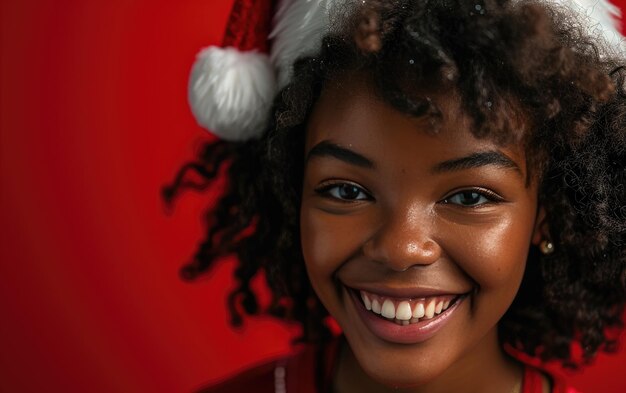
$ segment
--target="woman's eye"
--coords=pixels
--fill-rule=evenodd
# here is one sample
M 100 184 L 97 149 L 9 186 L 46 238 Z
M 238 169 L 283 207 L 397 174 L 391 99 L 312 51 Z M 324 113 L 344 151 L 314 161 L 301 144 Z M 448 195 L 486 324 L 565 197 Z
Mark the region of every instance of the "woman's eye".
M 316 190 L 317 193 L 331 197 L 338 200 L 347 201 L 367 200 L 371 199 L 369 195 L 360 187 L 350 183 L 338 183 L 330 185 L 324 186 Z
M 474 207 L 482 205 L 497 200 L 496 196 L 488 196 L 481 192 L 473 190 L 465 190 L 457 193 L 445 199 L 443 203 L 448 203 L 462 206 L 467 207 Z

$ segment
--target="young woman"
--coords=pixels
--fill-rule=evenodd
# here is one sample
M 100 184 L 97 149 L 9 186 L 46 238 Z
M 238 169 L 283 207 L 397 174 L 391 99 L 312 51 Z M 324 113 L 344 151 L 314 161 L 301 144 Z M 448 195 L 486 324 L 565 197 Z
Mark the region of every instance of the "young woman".
M 241 323 L 240 310 L 252 315 L 261 311 L 302 324 L 306 351 L 255 369 L 208 391 L 461 392 L 572 392 L 562 382 L 508 354 L 513 351 L 574 366 L 590 361 L 600 351 L 614 350 L 626 299 L 626 105 L 623 87 L 623 59 L 614 47 L 587 31 L 588 24 L 575 12 L 546 1 L 403 1 L 336 2 L 331 9 L 330 28 L 314 50 L 282 56 L 297 62 L 279 73 L 280 90 L 268 121 L 251 140 L 249 132 L 206 145 L 196 162 L 186 165 L 165 195 L 168 201 L 185 188 L 207 188 L 222 165 L 228 168 L 228 186 L 209 220 L 207 236 L 183 275 L 191 279 L 208 270 L 216 259 L 234 253 L 240 260 L 235 274 L 239 285 L 229 298 L 234 324 Z M 265 273 L 274 298 L 269 310 L 259 310 L 249 281 L 260 272 Z M 279 7 L 275 31 L 296 22 L 289 14 L 298 4 Z M 329 314 L 340 325 L 343 335 L 334 338 L 328 327 Z M 205 179 L 201 185 L 188 180 L 189 171 Z M 274 36 L 274 45 L 284 45 L 284 38 Z M 260 128 L 243 122 L 240 128 Z

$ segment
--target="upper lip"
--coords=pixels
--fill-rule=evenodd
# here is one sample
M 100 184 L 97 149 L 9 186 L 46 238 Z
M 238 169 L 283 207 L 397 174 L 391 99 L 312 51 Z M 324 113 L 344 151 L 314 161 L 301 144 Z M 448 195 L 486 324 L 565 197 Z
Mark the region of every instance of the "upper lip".
M 395 298 L 409 298 L 407 299 L 420 298 L 448 295 L 461 295 L 469 292 L 469 290 L 448 289 L 424 286 L 398 287 L 381 285 L 379 284 L 364 284 L 366 285 L 347 286 L 345 287 L 359 291 L 360 290 L 386 297 Z

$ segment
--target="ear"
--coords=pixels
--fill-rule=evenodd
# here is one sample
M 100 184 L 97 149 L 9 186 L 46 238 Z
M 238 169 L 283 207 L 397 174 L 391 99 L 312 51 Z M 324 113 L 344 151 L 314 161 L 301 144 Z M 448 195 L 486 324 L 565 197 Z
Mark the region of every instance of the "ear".
M 550 239 L 549 227 L 546 218 L 547 214 L 545 209 L 541 205 L 538 210 L 535 222 L 532 238 L 532 244 L 538 247 L 542 240 Z

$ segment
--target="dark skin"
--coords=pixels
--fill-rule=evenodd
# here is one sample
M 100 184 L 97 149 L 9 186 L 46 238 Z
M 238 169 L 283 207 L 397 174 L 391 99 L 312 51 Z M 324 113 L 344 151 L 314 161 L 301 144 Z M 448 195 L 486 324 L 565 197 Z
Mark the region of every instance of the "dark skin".
M 516 391 L 522 376 L 522 366 L 504 353 L 498 342 L 497 323 L 511 304 L 521 282 L 530 245 L 537 244 L 545 237 L 541 222 L 543 214 L 538 205 L 536 178 L 528 183 L 524 150 L 519 145 L 499 146 L 492 141 L 475 139 L 469 131 L 470 121 L 463 115 L 453 94 L 430 94 L 443 112 L 443 122 L 438 133 L 429 132 L 433 128 L 427 118 L 411 118 L 376 98 L 365 76 L 353 75 L 328 84 L 317 103 L 307 129 L 305 152 L 306 159 L 301 208 L 301 234 L 303 252 L 311 282 L 320 299 L 342 328 L 349 346 L 343 349 L 335 371 L 334 386 L 336 392 L 370 392 L 399 391 L 432 393 L 453 391 L 495 393 Z M 348 291 L 366 288 L 386 288 L 406 290 L 425 288 L 466 296 L 444 327 L 433 336 L 417 344 L 401 344 L 387 341 L 373 333 L 363 322 Z M 546 380 L 544 392 L 550 391 Z

